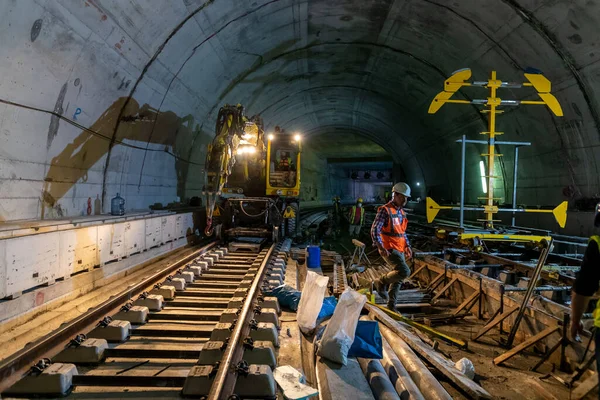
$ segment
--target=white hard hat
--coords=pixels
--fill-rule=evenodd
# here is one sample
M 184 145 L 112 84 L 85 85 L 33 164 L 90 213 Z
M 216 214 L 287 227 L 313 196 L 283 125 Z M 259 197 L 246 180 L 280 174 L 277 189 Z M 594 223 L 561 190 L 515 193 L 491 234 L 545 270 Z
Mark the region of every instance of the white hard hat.
M 401 194 L 407 197 L 411 197 L 411 189 L 409 185 L 403 182 L 399 182 L 393 186 L 392 191 L 393 192 Z

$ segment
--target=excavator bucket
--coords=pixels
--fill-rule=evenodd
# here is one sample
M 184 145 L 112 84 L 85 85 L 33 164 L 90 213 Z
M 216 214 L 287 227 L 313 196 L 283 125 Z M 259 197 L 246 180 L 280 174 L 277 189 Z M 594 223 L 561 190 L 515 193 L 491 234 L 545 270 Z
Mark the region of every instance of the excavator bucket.
M 433 221 L 439 212 L 441 208 L 432 198 L 428 197 L 426 199 L 426 210 L 427 222 L 429 223 L 433 222 Z
M 557 222 L 561 228 L 564 228 L 566 225 L 568 202 L 569 201 L 564 201 L 552 211 L 553 214 Z

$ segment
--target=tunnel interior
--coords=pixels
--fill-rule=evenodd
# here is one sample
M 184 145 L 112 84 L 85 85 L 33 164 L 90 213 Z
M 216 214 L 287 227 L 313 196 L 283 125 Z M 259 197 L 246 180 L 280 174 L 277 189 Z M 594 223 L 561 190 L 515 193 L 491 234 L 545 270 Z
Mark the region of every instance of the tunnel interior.
M 477 105 L 449 104 L 432 116 L 426 110 L 451 72 L 468 67 L 476 80 L 487 80 L 493 69 L 503 81 L 522 82 L 526 68 L 539 68 L 552 83 L 552 90 L 565 114 L 556 118 L 545 106 L 508 107 L 497 119 L 503 140 L 531 142 L 519 152 L 518 203 L 528 206 L 553 206 L 568 199 L 571 208 L 585 210 L 598 196 L 598 102 L 599 57 L 597 25 L 600 5 L 595 2 L 494 0 L 483 5 L 474 0 L 460 2 L 379 0 L 369 2 L 314 0 L 207 1 L 193 0 L 175 1 L 161 7 L 142 1 L 119 2 L 94 0 L 41 2 L 32 1 L 2 2 L 0 10 L 7 20 L 0 35 L 2 68 L 0 122 L 0 220 L 43 219 L 84 215 L 90 201 L 107 213 L 110 201 L 117 193 L 126 199 L 127 210 L 140 210 L 159 202 L 164 204 L 201 195 L 207 144 L 212 140 L 217 112 L 223 104 L 243 104 L 248 115 L 261 114 L 268 132 L 278 125 L 304 136 L 302 201 L 328 202 L 335 194 L 350 202 L 357 196 L 375 197 L 381 187 L 402 180 L 413 186 L 413 197 L 431 196 L 445 202 L 457 202 L 460 196 L 460 145 L 455 142 L 463 135 L 476 140 L 487 128 L 487 117 Z M 499 153 L 494 193 L 500 204 L 511 203 L 514 160 L 512 147 L 496 146 Z M 466 153 L 466 202 L 475 204 L 483 194 L 479 166 L 485 147 L 469 143 Z M 524 89 L 501 89 L 502 99 L 535 100 L 535 91 Z M 482 88 L 462 88 L 456 99 L 486 98 Z M 371 171 L 374 178 L 368 183 L 363 173 Z M 374 183 L 380 170 L 385 177 Z

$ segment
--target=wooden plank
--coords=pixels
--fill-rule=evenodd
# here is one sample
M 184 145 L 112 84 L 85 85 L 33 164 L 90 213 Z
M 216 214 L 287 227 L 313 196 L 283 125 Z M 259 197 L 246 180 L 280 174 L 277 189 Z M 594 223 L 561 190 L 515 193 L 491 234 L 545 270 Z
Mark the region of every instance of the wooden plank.
M 434 302 L 446 292 L 458 279 L 459 278 L 455 277 L 445 286 L 433 297 L 431 301 Z
M 467 343 L 461 340 L 457 339 L 424 325 L 405 317 L 398 313 L 391 311 L 387 307 L 383 307 L 372 302 L 368 300 L 368 304 L 369 304 L 375 307 L 380 311 L 389 316 L 394 320 L 400 321 L 405 323 L 431 335 L 441 339 L 450 344 L 455 345 L 461 348 L 466 348 Z
M 472 295 L 468 297 L 450 314 L 455 315 L 456 315 L 472 303 L 474 304 L 474 301 L 479 298 L 480 294 L 481 296 L 481 291 L 477 290 Z M 470 306 L 467 310 L 467 312 L 470 308 Z
M 431 290 L 432 290 L 444 279 L 445 275 L 442 271 L 433 281 L 430 282 L 426 289 Z
M 409 277 L 409 279 L 410 279 L 416 276 L 424 269 L 428 267 L 428 265 L 427 264 L 423 264 L 412 273 Z
M 584 398 L 598 386 L 598 375 L 599 374 L 595 373 L 580 383 L 571 393 L 571 400 L 580 400 Z
M 492 397 L 488 392 L 476 383 L 464 375 L 462 372 L 455 368 L 454 363 L 446 359 L 434 351 L 419 338 L 396 322 L 390 317 L 377 308 L 369 305 L 366 305 L 372 316 L 380 321 L 402 339 L 417 353 L 426 360 L 452 383 L 474 399 L 491 399 Z
M 498 315 L 491 321 L 482 328 L 472 340 L 476 340 L 478 339 L 490 330 L 495 326 L 507 318 L 511 315 L 516 311 L 517 311 L 519 307 L 517 306 L 518 307 L 513 307 L 503 313 Z
M 499 365 L 511 358 L 517 354 L 541 340 L 554 333 L 562 329 L 558 326 L 553 326 L 555 327 L 550 327 L 531 337 L 525 341 L 521 343 L 512 349 L 495 358 L 493 361 L 495 365 Z

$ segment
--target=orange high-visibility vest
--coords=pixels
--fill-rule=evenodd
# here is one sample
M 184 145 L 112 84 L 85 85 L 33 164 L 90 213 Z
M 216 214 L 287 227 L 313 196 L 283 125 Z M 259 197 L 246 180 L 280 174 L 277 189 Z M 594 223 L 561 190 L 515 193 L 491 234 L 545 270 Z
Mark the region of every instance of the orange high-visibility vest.
M 404 209 L 398 209 L 392 206 L 386 205 L 379 207 L 378 211 L 384 208 L 387 210 L 389 219 L 382 229 L 381 232 L 381 238 L 385 249 L 390 250 L 397 250 L 403 253 L 406 248 L 406 230 L 408 223 Z

